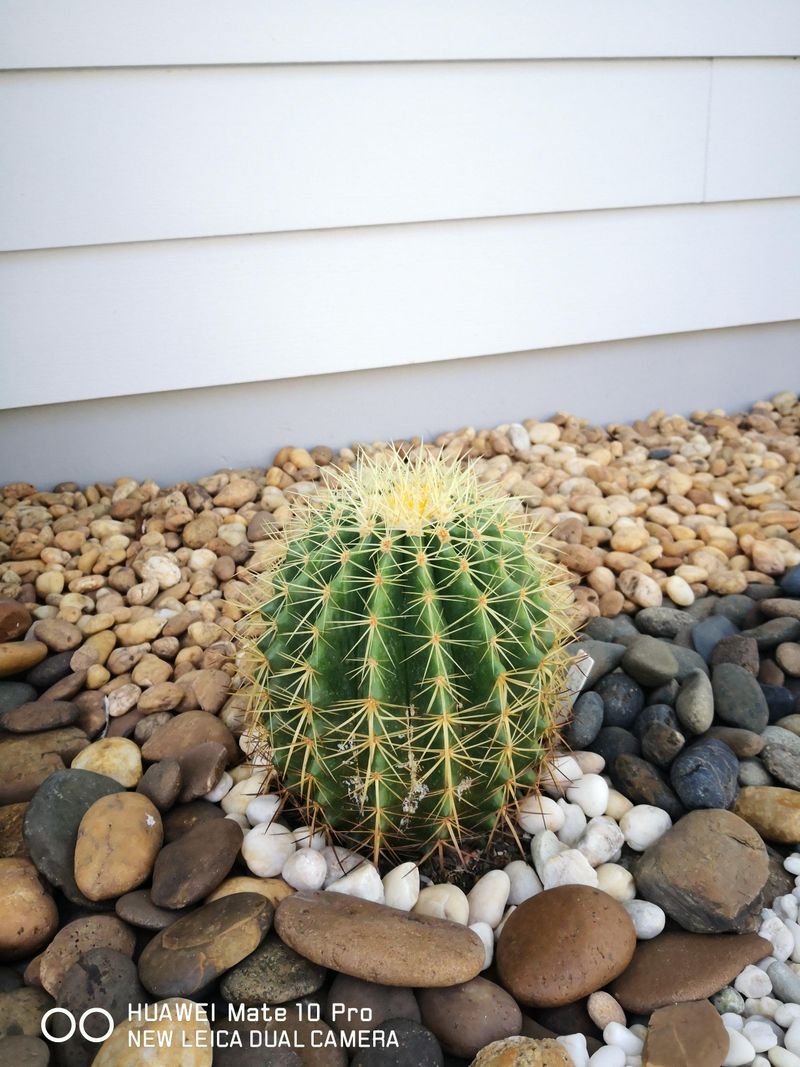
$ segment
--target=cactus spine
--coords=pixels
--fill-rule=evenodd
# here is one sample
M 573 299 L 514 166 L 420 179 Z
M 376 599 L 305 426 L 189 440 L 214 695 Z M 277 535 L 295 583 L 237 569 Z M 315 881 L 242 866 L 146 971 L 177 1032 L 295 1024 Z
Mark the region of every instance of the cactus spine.
M 565 572 L 541 554 L 543 536 L 508 512 L 507 501 L 479 483 L 473 471 L 421 450 L 410 459 L 393 452 L 339 473 L 339 483 L 298 512 L 285 533 L 282 558 L 255 582 L 260 594 L 253 645 L 254 711 L 265 732 L 269 756 L 286 790 L 303 804 L 308 820 L 328 825 L 349 843 L 400 854 L 412 847 L 417 855 L 442 841 L 458 846 L 465 836 L 491 831 L 500 819 L 512 820 L 520 788 L 536 785 L 543 760 L 556 739 L 555 712 L 569 666 L 570 598 Z

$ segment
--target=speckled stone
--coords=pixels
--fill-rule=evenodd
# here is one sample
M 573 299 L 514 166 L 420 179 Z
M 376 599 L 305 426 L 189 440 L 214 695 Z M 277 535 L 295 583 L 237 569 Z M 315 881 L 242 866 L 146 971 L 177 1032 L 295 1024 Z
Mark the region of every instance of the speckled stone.
M 644 706 L 644 694 L 640 685 L 624 673 L 614 672 L 601 679 L 595 687 L 595 692 L 600 695 L 604 706 L 604 725 L 608 727 L 616 726 L 629 729 Z
M 645 760 L 633 755 L 621 755 L 615 760 L 610 769 L 611 777 L 614 784 L 623 794 L 635 804 L 649 804 L 664 809 L 675 822 L 685 813 L 684 807 L 660 771 Z
M 720 740 L 701 738 L 678 755 L 672 764 L 670 772 L 670 781 L 680 801 L 687 810 L 702 808 L 729 808 L 733 803 L 738 792 L 738 760 L 730 748 Z
M 325 981 L 327 970 L 302 957 L 276 937 L 271 934 L 257 950 L 223 976 L 221 987 L 221 993 L 224 999 L 235 1004 L 259 1005 L 264 1004 L 281 1004 L 299 999 L 319 990 Z

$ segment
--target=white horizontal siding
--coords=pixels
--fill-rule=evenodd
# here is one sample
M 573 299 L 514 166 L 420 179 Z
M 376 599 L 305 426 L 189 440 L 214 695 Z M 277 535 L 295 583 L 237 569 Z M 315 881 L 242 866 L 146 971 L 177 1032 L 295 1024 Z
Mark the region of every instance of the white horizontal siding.
M 797 318 L 800 269 L 800 199 L 526 217 L 12 253 L 0 258 L 0 288 L 7 301 L 4 348 L 23 371 L 1 386 L 6 407 L 385 366 Z
M 318 65 L 19 73 L 0 75 L 0 137 L 6 162 L 0 181 L 0 198 L 7 207 L 0 222 L 1 250 L 520 214 L 697 201 L 702 199 L 710 63 L 682 61 Z M 794 90 L 800 99 L 800 64 L 796 64 Z M 800 160 L 800 141 L 791 150 Z
M 10 68 L 70 67 L 462 59 L 655 56 L 792 55 L 800 53 L 800 4 L 791 0 L 525 0 L 339 0 L 72 0 L 0 0 L 0 66 Z
M 800 191 L 800 61 L 775 59 L 762 62 L 723 61 L 713 63 L 709 118 L 708 172 L 705 195 L 709 200 L 797 195 Z

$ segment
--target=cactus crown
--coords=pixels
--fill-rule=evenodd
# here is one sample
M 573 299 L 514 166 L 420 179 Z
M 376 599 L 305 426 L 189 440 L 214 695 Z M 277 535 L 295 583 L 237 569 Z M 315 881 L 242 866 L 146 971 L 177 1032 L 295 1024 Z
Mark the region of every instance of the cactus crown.
M 411 458 L 394 452 L 363 460 L 352 471 L 337 471 L 338 483 L 298 510 L 285 532 L 282 557 L 254 582 L 259 595 L 252 654 L 255 716 L 265 731 L 269 755 L 287 792 L 304 806 L 307 820 L 328 825 L 352 845 L 370 846 L 376 859 L 382 851 L 428 850 L 440 841 L 459 845 L 465 836 L 486 832 L 515 812 L 519 788 L 535 785 L 542 763 L 556 736 L 555 714 L 569 665 L 570 599 L 565 572 L 541 553 L 544 536 L 508 512 L 507 501 L 479 482 L 472 468 L 452 465 L 421 449 Z

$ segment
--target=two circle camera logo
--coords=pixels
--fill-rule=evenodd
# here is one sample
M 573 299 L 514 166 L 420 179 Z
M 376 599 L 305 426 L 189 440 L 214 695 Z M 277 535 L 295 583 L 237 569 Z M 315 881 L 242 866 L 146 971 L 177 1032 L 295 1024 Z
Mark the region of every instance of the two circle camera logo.
M 62 1043 L 71 1039 L 77 1028 L 83 1039 L 93 1043 L 102 1043 L 110 1036 L 115 1027 L 115 1022 L 110 1012 L 103 1008 L 97 1007 L 89 1008 L 76 1020 L 75 1014 L 65 1008 L 53 1007 L 43 1015 L 41 1023 L 41 1031 L 45 1038 L 54 1043 Z M 87 1032 L 86 1021 L 92 1015 L 101 1015 L 107 1020 L 108 1026 L 106 1033 L 101 1036 L 95 1036 Z M 49 1028 L 49 1020 L 55 1015 L 64 1015 L 69 1021 L 69 1029 L 65 1035 L 57 1036 L 52 1033 Z

